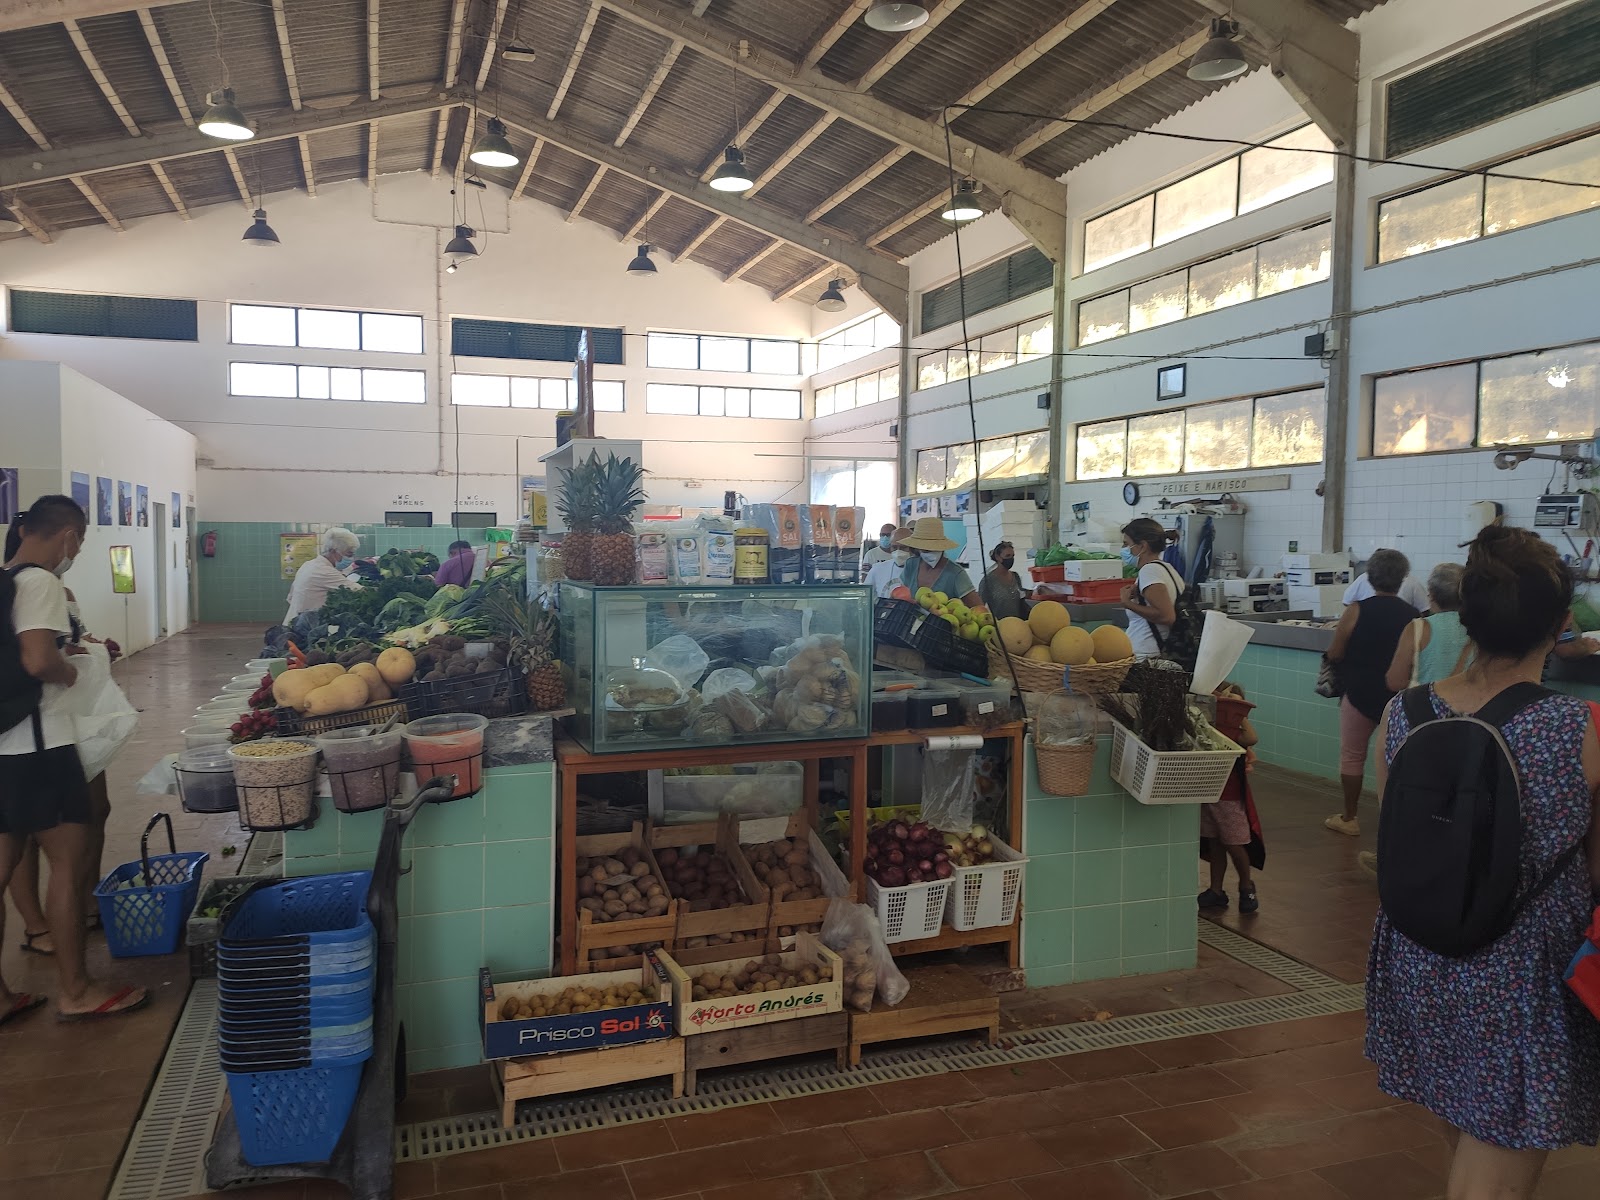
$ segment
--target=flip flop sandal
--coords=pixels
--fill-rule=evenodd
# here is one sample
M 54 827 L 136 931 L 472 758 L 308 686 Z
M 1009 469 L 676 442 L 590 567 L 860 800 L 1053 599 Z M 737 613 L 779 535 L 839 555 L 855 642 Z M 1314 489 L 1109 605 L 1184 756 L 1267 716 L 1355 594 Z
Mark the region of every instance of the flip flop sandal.
M 20 944 L 20 949 L 24 952 L 41 956 L 54 956 L 54 949 L 43 949 L 33 945 L 35 940 L 49 936 L 49 929 L 31 933 L 24 931 L 25 941 Z
M 46 997 L 42 995 L 36 995 L 28 993 L 18 993 L 14 1002 L 10 1009 L 0 1016 L 0 1027 L 37 1009 L 46 1003 Z
M 77 1013 L 60 1012 L 57 1019 L 63 1023 L 73 1023 L 97 1020 L 112 1017 L 117 1017 L 138 1011 L 149 1003 L 148 992 L 136 1002 L 121 1007 L 117 1006 L 138 989 L 130 986 L 120 989 L 94 1010 Z

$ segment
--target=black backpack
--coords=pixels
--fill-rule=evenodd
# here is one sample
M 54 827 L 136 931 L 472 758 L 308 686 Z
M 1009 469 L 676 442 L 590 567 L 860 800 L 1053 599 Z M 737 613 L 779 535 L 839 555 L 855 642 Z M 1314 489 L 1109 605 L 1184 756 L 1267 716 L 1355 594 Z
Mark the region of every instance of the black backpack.
M 39 569 L 35 564 L 24 564 L 0 570 L 0 733 L 8 732 L 39 712 L 44 686 L 26 670 L 22 663 L 20 639 L 14 627 L 15 574 L 32 567 Z
M 1195 670 L 1204 618 L 1199 605 L 1198 586 L 1184 587 L 1181 574 L 1171 564 L 1161 561 L 1173 580 L 1175 621 L 1164 636 L 1154 621 L 1149 622 L 1161 658 L 1175 663 L 1192 676 Z
M 1582 846 L 1578 842 L 1520 897 L 1517 888 L 1524 827 L 1520 773 L 1502 733 L 1505 723 L 1553 693 L 1533 683 L 1520 683 L 1503 690 L 1472 716 L 1435 717 L 1427 685 L 1400 693 L 1410 730 L 1391 762 L 1382 801 L 1379 830 L 1379 887 L 1382 909 L 1395 929 L 1414 943 L 1445 957 L 1462 958 L 1492 943 L 1508 931 L 1517 918 L 1571 862 Z

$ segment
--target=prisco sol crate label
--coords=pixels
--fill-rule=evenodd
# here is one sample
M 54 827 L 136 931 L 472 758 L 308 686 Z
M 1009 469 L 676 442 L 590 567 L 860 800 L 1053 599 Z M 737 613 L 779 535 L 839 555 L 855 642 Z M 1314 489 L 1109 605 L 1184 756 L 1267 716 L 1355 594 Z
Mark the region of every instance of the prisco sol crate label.
M 648 961 L 638 970 L 494 985 L 486 969 L 480 972 L 483 1048 L 486 1059 L 510 1058 L 631 1045 L 672 1036 L 674 1025 L 670 986 L 663 969 Z M 594 1008 L 584 1011 L 556 1011 L 559 1002 L 580 992 L 595 1004 L 609 991 L 614 996 L 644 995 L 644 1002 Z

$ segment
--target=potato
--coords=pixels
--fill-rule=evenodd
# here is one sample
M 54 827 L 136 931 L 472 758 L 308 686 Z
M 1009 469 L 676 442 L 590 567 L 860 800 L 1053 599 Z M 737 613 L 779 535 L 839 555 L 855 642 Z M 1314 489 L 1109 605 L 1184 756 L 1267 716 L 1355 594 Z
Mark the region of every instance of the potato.
M 594 897 L 586 897 L 578 901 L 578 909 L 598 913 L 603 912 L 603 901 Z
M 603 863 L 608 875 L 620 874 L 625 873 L 627 869 L 620 860 L 613 858 L 606 858 Z
M 587 876 L 583 876 L 578 880 L 577 889 L 579 897 L 593 897 L 595 890 L 595 883 L 593 879 Z
M 608 875 L 603 866 L 595 866 L 590 869 L 589 876 L 593 883 L 597 885 L 603 884 Z
M 630 885 L 624 887 L 619 890 L 617 898 L 621 899 L 625 904 L 630 904 L 641 899 L 641 893 L 634 887 Z
M 626 906 L 618 899 L 605 899 L 603 906 L 603 911 L 610 916 L 614 916 L 619 913 L 626 911 Z

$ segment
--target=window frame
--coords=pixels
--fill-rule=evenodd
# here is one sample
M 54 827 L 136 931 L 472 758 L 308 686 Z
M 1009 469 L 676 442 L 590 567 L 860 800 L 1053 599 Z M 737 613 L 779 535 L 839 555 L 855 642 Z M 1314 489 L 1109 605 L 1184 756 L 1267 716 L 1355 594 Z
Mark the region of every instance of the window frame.
M 1051 327 L 1054 314 L 1047 312 L 994 328 L 972 336 L 969 340 L 970 349 L 965 349 L 962 343 L 916 352 L 912 366 L 913 393 L 979 375 L 991 374 L 1050 357 L 1055 351 L 1035 352 L 1030 350 L 1025 356 L 1021 350 L 1023 328 L 1031 329 L 1042 323 Z M 1011 362 L 984 368 L 982 345 L 985 339 L 1011 335 L 1014 348 Z M 940 382 L 925 385 L 920 382 L 924 362 L 932 362 L 941 354 L 945 359 Z M 969 356 L 976 368 L 958 375 L 951 375 L 952 363 L 964 356 Z
M 1039 428 L 981 439 L 977 452 L 968 459 L 965 453 L 973 448 L 970 440 L 949 444 L 918 448 L 913 465 L 912 495 L 933 495 L 948 491 L 979 489 L 987 491 L 1027 485 L 1018 481 L 1044 479 L 1048 477 L 1048 464 L 1045 471 L 1023 474 L 985 475 L 981 467 L 985 448 L 1008 440 L 1012 447 L 1007 461 L 1017 463 L 1022 439 L 1035 439 L 1042 433 L 1048 438 L 1049 428 Z M 923 455 L 944 455 L 944 471 L 941 487 L 925 491 L 919 484 Z M 972 476 L 952 484 L 952 450 L 961 452 L 963 462 L 971 461 Z
M 227 364 L 227 393 L 230 398 L 307 401 L 322 403 L 397 404 L 412 406 L 428 404 L 427 370 L 419 368 L 396 368 L 357 366 L 341 364 L 314 364 L 278 361 L 238 360 L 230 359 Z M 294 371 L 297 391 L 294 396 L 272 395 L 234 391 L 234 370 L 235 366 L 258 367 L 283 367 Z M 351 371 L 359 373 L 363 395 L 358 398 L 344 398 L 305 396 L 302 391 L 305 370 L 328 371 L 330 378 L 330 394 L 332 390 L 331 380 L 333 371 Z M 367 372 L 414 375 L 421 378 L 422 394 L 419 400 L 370 399 L 365 395 L 368 385 Z
M 648 369 L 668 371 L 692 371 L 715 374 L 756 375 L 771 378 L 798 378 L 804 374 L 799 340 L 748 335 L 732 335 L 664 330 L 647 330 L 645 336 L 645 364 Z M 753 369 L 755 343 L 792 346 L 796 371 L 781 373 Z M 695 347 L 695 366 L 690 366 L 660 364 L 653 360 L 652 355 L 658 343 L 657 338 L 692 339 Z M 705 344 L 707 340 L 717 343 L 743 342 L 745 367 L 738 369 L 705 365 Z
M 738 385 L 697 384 L 655 380 L 646 382 L 645 412 L 652 415 L 695 417 L 732 417 L 757 420 L 805 420 L 802 388 L 762 388 Z M 696 412 L 663 412 L 651 407 L 652 391 L 662 388 L 695 389 Z M 795 416 L 759 416 L 754 414 L 757 393 L 780 394 L 794 397 Z M 707 390 L 722 393 L 723 411 L 706 412 L 706 394 Z M 727 396 L 731 392 L 744 394 L 741 412 L 730 411 Z
M 558 412 L 572 405 L 572 376 L 544 376 L 472 371 L 452 371 L 449 377 L 450 406 L 455 407 L 527 411 Z M 506 403 L 484 404 L 464 403 L 456 399 L 458 379 L 485 379 L 505 382 Z M 596 379 L 596 411 L 611 413 L 625 412 L 627 407 L 627 393 L 626 382 L 621 380 Z M 554 383 L 565 384 L 565 397 L 559 406 L 548 406 L 543 403 L 543 393 L 545 385 Z M 601 385 L 619 390 L 621 408 L 600 407 L 600 396 L 598 390 Z M 535 404 L 517 403 L 517 383 L 532 386 L 540 403 Z
M 228 301 L 228 344 L 240 346 L 263 346 L 278 349 L 305 349 L 336 353 L 363 353 L 420 356 L 427 352 L 426 323 L 420 313 L 335 307 L 257 303 L 241 301 Z M 293 343 L 240 341 L 235 336 L 234 309 L 259 309 L 285 311 L 293 313 L 294 339 Z M 301 315 L 304 311 L 355 317 L 357 346 L 337 346 L 307 345 L 301 339 Z M 391 350 L 366 346 L 368 316 L 411 319 L 417 323 L 418 350 Z

